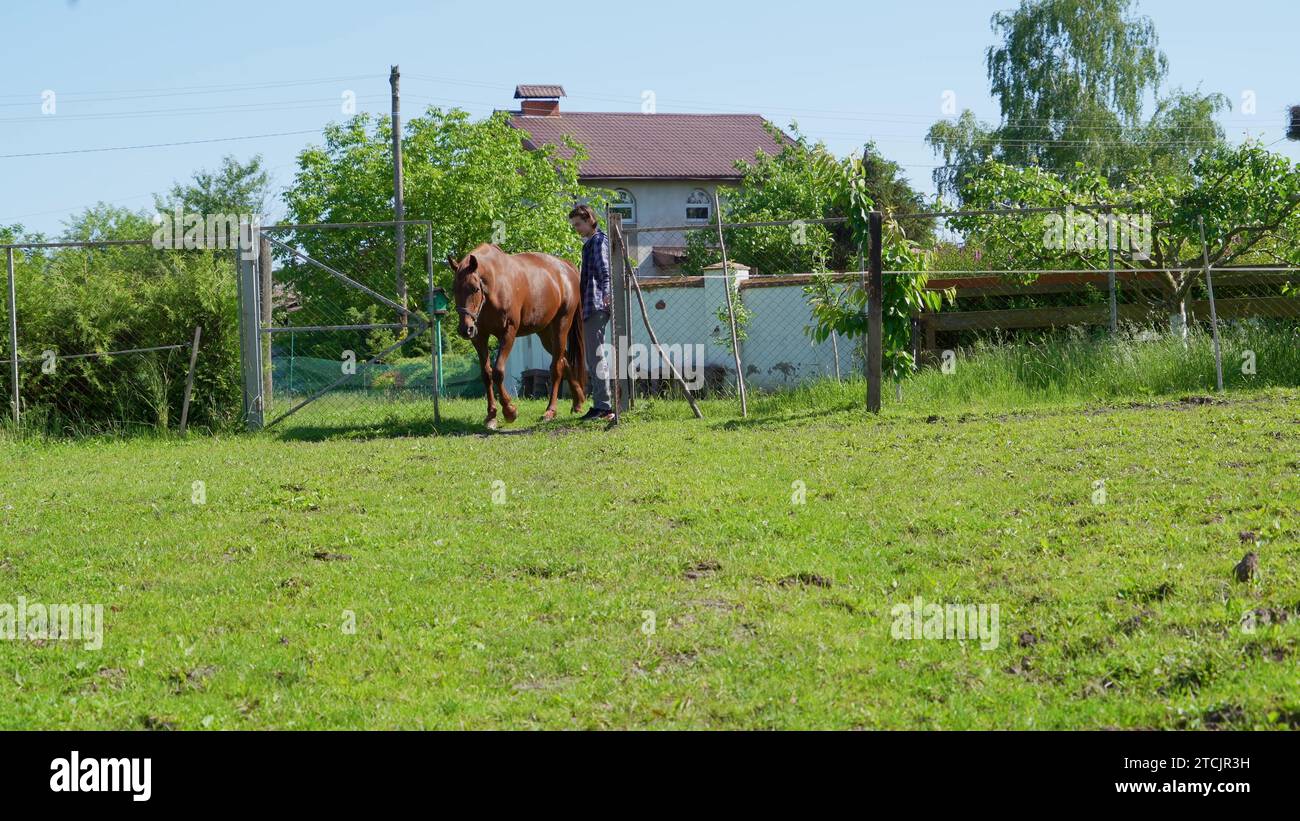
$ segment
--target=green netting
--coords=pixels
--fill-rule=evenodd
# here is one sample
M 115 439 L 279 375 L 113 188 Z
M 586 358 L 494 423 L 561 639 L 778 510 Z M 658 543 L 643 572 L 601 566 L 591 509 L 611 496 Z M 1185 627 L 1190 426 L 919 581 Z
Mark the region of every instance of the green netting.
M 331 392 L 385 392 L 416 391 L 433 394 L 433 368 L 430 358 L 411 358 L 370 365 L 357 361 L 354 376 L 331 388 Z M 275 390 L 280 395 L 308 396 L 329 387 L 343 375 L 341 360 L 291 355 L 278 355 L 272 358 Z M 471 397 L 484 395 L 476 360 L 471 356 L 444 356 L 443 395 L 449 397 Z

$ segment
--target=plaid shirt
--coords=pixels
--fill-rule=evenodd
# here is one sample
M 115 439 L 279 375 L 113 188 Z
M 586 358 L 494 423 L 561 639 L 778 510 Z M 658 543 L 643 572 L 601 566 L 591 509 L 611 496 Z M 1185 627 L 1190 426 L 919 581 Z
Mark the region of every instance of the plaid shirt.
M 595 311 L 609 311 L 612 303 L 610 283 L 610 250 L 607 235 L 598 227 L 596 232 L 584 241 L 582 252 L 580 286 L 582 298 L 582 315 L 585 320 Z

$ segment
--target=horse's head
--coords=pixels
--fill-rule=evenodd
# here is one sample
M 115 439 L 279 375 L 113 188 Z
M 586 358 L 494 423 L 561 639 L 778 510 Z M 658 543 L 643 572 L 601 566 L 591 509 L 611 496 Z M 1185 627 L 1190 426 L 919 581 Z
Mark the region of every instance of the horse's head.
M 479 316 L 487 303 L 486 284 L 478 267 L 478 259 L 472 254 L 459 263 L 451 256 L 447 256 L 447 262 L 455 273 L 453 291 L 456 308 L 460 318 L 458 332 L 464 339 L 472 339 L 477 335 Z

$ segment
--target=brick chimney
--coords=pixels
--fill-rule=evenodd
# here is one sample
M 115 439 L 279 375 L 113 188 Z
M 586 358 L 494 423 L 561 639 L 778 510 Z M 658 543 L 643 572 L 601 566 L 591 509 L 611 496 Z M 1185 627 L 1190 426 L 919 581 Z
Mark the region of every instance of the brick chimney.
M 526 116 L 558 116 L 560 112 L 559 105 L 559 98 L 566 96 L 562 86 L 551 84 L 520 84 L 515 89 L 514 98 L 521 100 L 521 115 Z

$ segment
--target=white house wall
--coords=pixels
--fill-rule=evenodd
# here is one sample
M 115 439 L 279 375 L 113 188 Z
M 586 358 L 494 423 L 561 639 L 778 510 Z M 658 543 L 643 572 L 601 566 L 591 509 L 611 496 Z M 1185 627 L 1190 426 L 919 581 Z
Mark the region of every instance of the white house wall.
M 785 389 L 804 382 L 836 376 L 836 351 L 838 347 L 839 375 L 846 380 L 860 375 L 862 358 L 858 352 L 862 340 L 840 340 L 814 344 L 804 329 L 813 322 L 801 284 L 780 286 L 742 287 L 739 292 L 743 303 L 753 314 L 741 350 L 748 385 L 756 389 Z M 730 333 L 716 315 L 717 308 L 726 304 L 721 278 L 708 288 L 697 285 L 664 285 L 643 289 L 647 310 L 661 345 L 705 345 L 705 362 L 722 366 L 734 375 L 734 363 L 729 349 L 714 340 Z M 535 336 L 518 340 L 508 363 L 507 384 L 517 388 L 525 369 L 550 369 L 550 357 Z M 650 345 L 634 296 L 631 319 L 633 343 Z
M 686 217 L 687 197 L 697 189 L 702 189 L 712 197 L 717 185 L 713 183 L 694 181 L 625 180 L 621 181 L 603 181 L 592 184 L 609 189 L 624 189 L 630 192 L 636 200 L 636 227 L 681 226 L 690 224 Z M 651 257 L 652 246 L 684 246 L 686 242 L 685 232 L 655 232 L 628 235 L 629 250 L 636 264 L 639 277 L 661 276 L 664 272 L 654 267 Z M 702 228 L 708 228 L 708 223 L 700 223 Z

